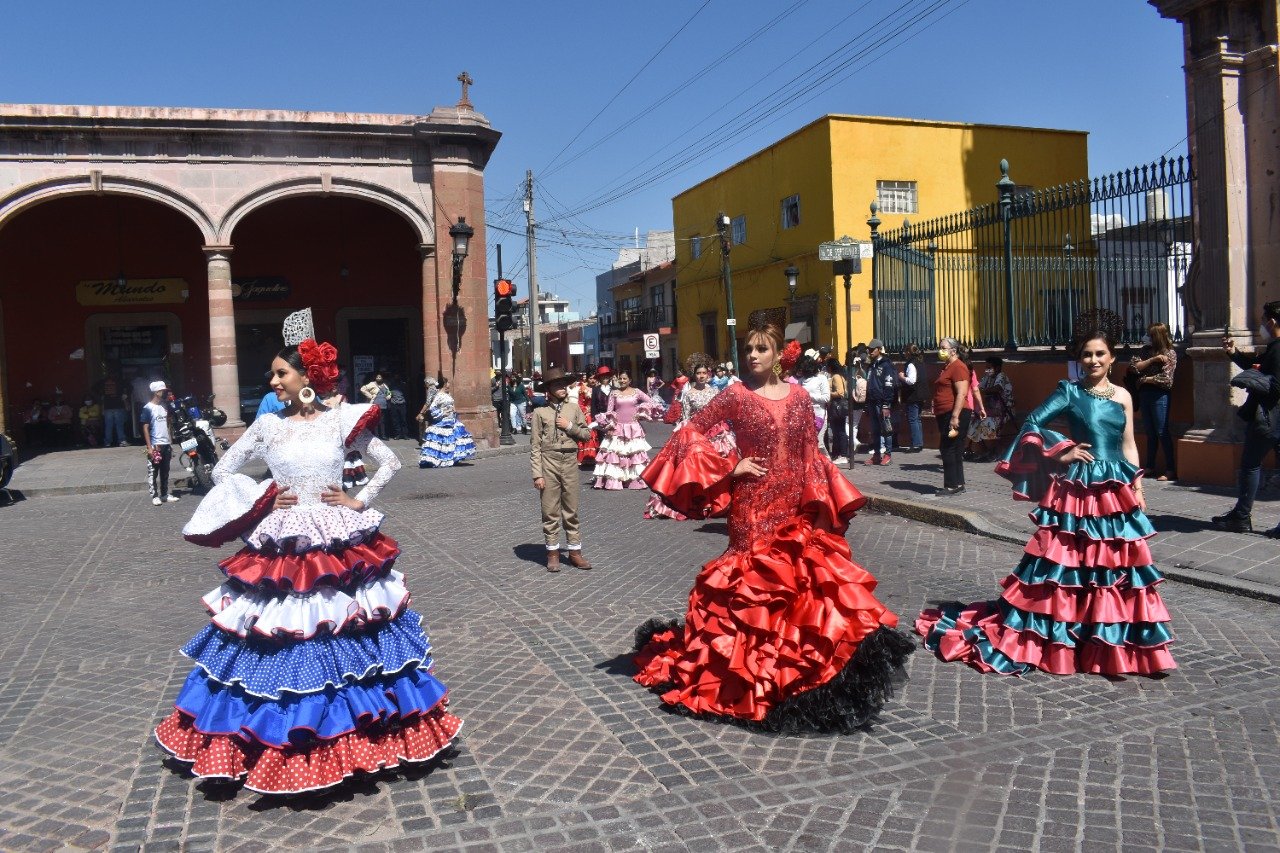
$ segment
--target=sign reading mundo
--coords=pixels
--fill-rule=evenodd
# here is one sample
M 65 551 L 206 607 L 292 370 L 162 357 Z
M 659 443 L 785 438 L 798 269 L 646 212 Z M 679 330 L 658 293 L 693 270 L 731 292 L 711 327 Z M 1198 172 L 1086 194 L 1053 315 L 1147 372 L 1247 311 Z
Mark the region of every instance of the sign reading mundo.
M 76 284 L 76 299 L 79 304 L 87 306 L 137 305 L 150 304 L 184 303 L 189 295 L 186 281 L 181 278 L 159 278 L 155 279 L 117 279 L 81 281 Z

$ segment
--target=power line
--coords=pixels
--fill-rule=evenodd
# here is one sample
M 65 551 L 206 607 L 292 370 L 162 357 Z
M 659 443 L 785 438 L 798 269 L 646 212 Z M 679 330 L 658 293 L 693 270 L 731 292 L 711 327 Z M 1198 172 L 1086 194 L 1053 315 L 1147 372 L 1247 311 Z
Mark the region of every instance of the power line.
M 887 52 L 895 40 L 908 41 L 924 30 L 910 31 L 953 0 L 937 0 L 931 4 L 925 3 L 911 10 L 912 1 L 903 4 L 833 52 L 697 139 L 692 150 L 688 146 L 628 180 L 622 180 L 626 173 L 606 189 L 583 201 L 571 214 L 577 216 L 618 200 L 639 190 L 661 178 L 675 174 L 713 153 L 727 141 L 738 137 L 742 131 L 794 104 L 787 99 L 797 97 L 816 86 L 825 83 L 860 59 L 874 58 L 873 51 Z M 894 27 L 880 36 L 878 40 L 823 71 L 816 80 L 807 80 L 806 76 L 822 68 L 851 46 L 867 38 L 887 26 Z M 632 173 L 655 155 L 651 155 L 627 171 Z M 678 136 L 664 147 L 670 148 L 682 139 Z M 915 16 L 905 21 L 900 20 L 910 14 Z M 865 62 L 853 71 L 866 66 Z
M 807 4 L 810 0 L 797 0 L 752 33 L 642 109 L 590 143 L 571 157 L 558 165 L 545 171 L 541 176 L 544 181 L 550 176 L 563 169 L 632 125 L 675 96 L 683 92 L 691 84 L 701 79 L 745 48 L 790 15 L 801 6 Z
M 606 103 L 574 136 L 570 141 L 564 145 L 543 168 L 542 172 L 546 172 L 564 152 L 578 140 L 582 135 L 626 90 L 644 71 L 701 13 L 710 4 L 711 0 L 705 0 L 684 23 L 671 35 Z

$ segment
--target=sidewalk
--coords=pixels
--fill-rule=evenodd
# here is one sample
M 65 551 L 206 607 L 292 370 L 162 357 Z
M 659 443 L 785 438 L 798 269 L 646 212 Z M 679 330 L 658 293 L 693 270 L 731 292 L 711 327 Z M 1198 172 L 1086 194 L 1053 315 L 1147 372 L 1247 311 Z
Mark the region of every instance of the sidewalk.
M 1150 543 L 1157 567 L 1171 579 L 1280 603 L 1280 544 L 1257 534 L 1225 533 L 1214 529 L 1208 519 L 1226 512 L 1234 504 L 1234 490 L 1156 482 L 1147 478 L 1145 486 L 1149 517 L 1158 534 Z M 1027 514 L 1035 504 L 1013 500 L 1009 483 L 994 473 L 994 463 L 965 464 L 966 492 L 958 497 L 938 498 L 933 494 L 942 484 L 941 462 L 936 450 L 926 449 L 918 454 L 894 454 L 890 466 L 863 465 L 864 453 L 846 474 L 869 499 L 872 507 L 883 512 L 1024 545 L 1035 529 Z M 1265 531 L 1280 522 L 1280 490 L 1262 490 L 1255 505 L 1253 519 L 1255 531 Z
M 22 462 L 14 473 L 9 489 L 19 499 L 75 494 L 147 490 L 146 466 L 141 445 L 122 448 L 93 448 L 48 452 Z M 418 467 L 418 444 L 411 440 L 387 441 L 406 467 Z M 476 458 L 528 452 L 529 436 L 515 434 L 515 445 L 479 450 Z M 181 494 L 187 490 L 187 473 L 175 455 L 171 468 L 171 481 L 175 490 Z M 376 470 L 376 465 L 365 459 L 371 470 Z

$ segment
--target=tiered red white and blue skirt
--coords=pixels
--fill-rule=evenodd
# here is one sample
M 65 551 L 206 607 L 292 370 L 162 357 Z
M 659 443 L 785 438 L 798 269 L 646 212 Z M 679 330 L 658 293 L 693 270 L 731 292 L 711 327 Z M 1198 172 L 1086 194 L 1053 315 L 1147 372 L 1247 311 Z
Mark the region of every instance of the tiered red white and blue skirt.
M 996 471 L 1013 481 L 1016 499 L 1039 501 L 1031 517 L 1038 527 L 1015 570 L 1003 580 L 1000 599 L 923 611 L 915 625 L 926 647 L 948 661 L 960 660 L 981 671 L 1019 676 L 1037 668 L 1051 673 L 1152 674 L 1177 667 L 1167 647 L 1173 640 L 1168 612 L 1156 587 L 1165 580 L 1154 564 L 1147 540 L 1156 533 L 1139 505 L 1132 487 L 1143 471 L 1122 458 L 1097 458 L 1092 462 L 1057 463 L 1053 458 L 1074 442 L 1053 431 L 1029 423 Z M 1118 407 L 1116 403 L 1084 401 L 1086 405 Z
M 381 513 L 313 503 L 271 513 L 278 488 L 235 473 L 211 491 L 184 532 L 192 542 L 216 547 L 244 533 L 246 547 L 219 564 L 227 580 L 203 599 L 213 618 L 181 651 L 196 663 L 175 701 L 175 711 L 155 729 L 159 744 L 203 778 L 243 779 L 246 788 L 266 794 L 290 794 L 327 788 L 355 774 L 429 760 L 450 745 L 462 722 L 447 711 L 447 689 L 432 673 L 431 649 L 422 616 L 411 609 L 403 575 L 392 568 L 400 552 L 394 540 L 380 533 Z

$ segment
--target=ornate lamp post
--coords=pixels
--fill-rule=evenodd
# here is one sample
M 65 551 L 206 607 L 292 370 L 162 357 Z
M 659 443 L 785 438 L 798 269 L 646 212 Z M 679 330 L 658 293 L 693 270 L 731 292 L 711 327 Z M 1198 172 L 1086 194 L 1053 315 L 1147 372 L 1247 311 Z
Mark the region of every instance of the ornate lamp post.
M 799 269 L 793 265 L 789 265 L 784 271 L 787 283 L 789 303 L 789 318 L 790 322 L 794 322 L 794 304 L 798 283 Z
M 466 223 L 465 217 L 459 217 L 456 223 L 450 227 L 449 233 L 453 241 L 452 260 L 452 278 L 453 300 L 456 305 L 460 289 L 463 265 L 469 250 L 469 242 L 474 233 L 474 229 Z

